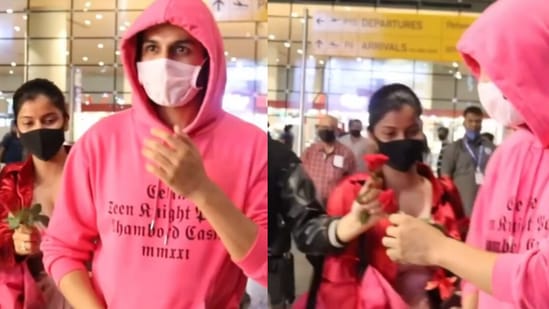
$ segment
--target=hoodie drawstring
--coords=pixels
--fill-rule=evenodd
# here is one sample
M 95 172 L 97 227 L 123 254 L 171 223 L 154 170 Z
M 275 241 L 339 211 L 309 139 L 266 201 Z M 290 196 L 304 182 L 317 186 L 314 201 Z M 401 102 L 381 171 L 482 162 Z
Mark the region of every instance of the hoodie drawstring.
M 153 210 L 153 217 L 151 222 L 149 225 L 149 229 L 152 231 L 154 229 L 157 215 L 158 206 L 159 202 L 159 198 L 161 187 L 162 184 L 160 180 L 158 180 L 157 185 L 157 190 L 155 200 L 155 206 Z
M 162 183 L 160 179 L 159 179 L 157 183 L 157 190 L 155 200 L 155 206 L 153 210 L 153 217 L 149 225 L 150 232 L 154 229 L 157 217 L 158 210 L 160 201 L 160 192 L 162 188 Z M 170 188 L 168 191 L 168 227 L 164 236 L 164 246 L 168 245 L 169 239 L 169 233 L 171 232 L 172 224 L 172 223 L 169 217 L 170 211 L 171 213 L 173 198 L 171 197 L 175 194 Z
M 167 228 L 164 240 L 164 245 L 167 246 L 169 241 L 169 235 L 171 231 L 172 225 L 172 220 L 170 219 L 170 215 L 172 207 L 173 196 L 175 193 L 171 190 L 168 191 L 169 194 L 168 199 L 169 197 L 168 206 L 168 211 L 167 215 L 168 223 L 168 228 Z

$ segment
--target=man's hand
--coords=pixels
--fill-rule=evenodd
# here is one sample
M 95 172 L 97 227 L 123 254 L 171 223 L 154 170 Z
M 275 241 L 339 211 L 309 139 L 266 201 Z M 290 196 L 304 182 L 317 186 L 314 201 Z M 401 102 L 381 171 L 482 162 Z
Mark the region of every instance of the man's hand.
M 382 243 L 387 249 L 387 254 L 393 261 L 404 264 L 410 264 L 428 266 L 437 264 L 437 254 L 441 246 L 447 238 L 440 230 L 421 219 L 400 213 L 389 216 L 389 221 L 394 225 L 387 228 L 387 236 L 383 238 Z
M 187 134 L 185 134 L 177 124 L 174 128 L 174 133 L 170 133 L 159 129 L 152 129 L 151 134 L 157 139 L 146 139 L 141 153 L 148 159 L 146 166 L 146 170 L 159 178 L 176 193 L 192 200 L 192 196 L 207 187 L 210 181 L 205 171 L 201 156 L 198 150 Z

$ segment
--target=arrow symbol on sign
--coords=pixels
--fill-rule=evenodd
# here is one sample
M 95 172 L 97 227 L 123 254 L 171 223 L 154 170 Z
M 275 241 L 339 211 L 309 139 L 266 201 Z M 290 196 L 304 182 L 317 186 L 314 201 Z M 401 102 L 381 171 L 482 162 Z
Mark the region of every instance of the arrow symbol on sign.
M 330 46 L 335 47 L 339 47 L 337 46 L 339 45 L 334 42 L 330 42 Z
M 236 0 L 238 1 L 234 2 L 234 5 L 240 7 L 248 7 L 248 5 L 244 3 L 243 4 L 240 0 Z
M 212 5 L 217 11 L 221 11 L 221 7 L 225 4 L 224 3 L 222 0 L 216 0 L 214 1 L 213 1 Z
M 316 21 L 317 24 L 320 24 L 325 21 L 321 18 L 317 18 Z
M 322 40 L 318 40 L 314 43 L 316 43 L 318 48 L 321 48 L 323 44 L 323 41 Z

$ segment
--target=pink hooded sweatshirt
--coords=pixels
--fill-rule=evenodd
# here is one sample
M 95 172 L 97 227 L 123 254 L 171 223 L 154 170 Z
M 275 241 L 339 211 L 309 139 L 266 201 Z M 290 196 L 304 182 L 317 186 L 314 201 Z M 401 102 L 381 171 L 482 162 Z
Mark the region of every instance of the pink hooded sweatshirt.
M 485 11 L 463 36 L 458 47 L 470 69 L 478 77 L 482 68 L 523 117 L 527 126 L 520 128 L 503 142 L 489 162 L 484 183 L 477 196 L 467 242 L 473 246 L 500 254 L 493 270 L 493 296 L 480 291 L 478 307 L 483 309 L 528 308 L 549 308 L 549 302 L 549 107 L 549 84 L 546 73 L 549 62 L 549 3 L 545 0 L 499 0 Z M 463 294 L 479 291 L 475 286 L 465 282 Z
M 145 11 L 125 34 L 122 43 L 122 54 L 125 71 L 133 90 L 132 108 L 101 120 L 84 134 L 72 149 L 66 164 L 61 190 L 50 225 L 42 245 L 45 267 L 57 283 L 68 273 L 78 270 L 85 271 L 85 262 L 92 259 L 92 282 L 97 294 L 103 299 L 109 309 L 150 308 L 161 309 L 199 309 L 238 308 L 248 277 L 266 285 L 267 277 L 267 135 L 258 128 L 224 112 L 221 107 L 226 80 L 226 65 L 222 38 L 213 16 L 202 0 L 157 0 Z M 207 174 L 227 195 L 236 207 L 259 226 L 257 238 L 245 257 L 240 260 L 232 260 L 216 233 L 191 201 L 175 194 L 163 183 L 145 170 L 145 158 L 140 154 L 144 139 L 150 136 L 150 129 L 156 127 L 170 130 L 158 118 L 137 78 L 136 66 L 137 34 L 150 27 L 161 23 L 169 23 L 181 27 L 202 43 L 209 55 L 210 67 L 207 91 L 198 115 L 185 129 L 201 153 Z

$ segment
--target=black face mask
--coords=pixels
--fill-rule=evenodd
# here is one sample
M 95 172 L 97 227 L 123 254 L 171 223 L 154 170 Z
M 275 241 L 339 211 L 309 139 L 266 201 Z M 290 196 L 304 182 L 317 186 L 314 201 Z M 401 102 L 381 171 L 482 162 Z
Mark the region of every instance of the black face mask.
M 350 130 L 350 135 L 354 137 L 360 137 L 361 135 L 361 130 Z
M 423 153 L 425 149 L 425 144 L 422 140 L 408 139 L 401 140 L 397 140 L 389 142 L 382 142 L 378 141 L 379 149 L 380 153 L 384 154 L 389 158 L 388 165 L 397 170 L 402 172 L 406 172 L 410 170 L 416 162 L 421 162 L 423 157 Z
M 318 130 L 317 134 L 320 139 L 321 140 L 326 143 L 333 143 L 335 140 L 336 139 L 335 132 L 334 130 L 328 130 L 322 129 L 324 130 Z
M 39 129 L 20 134 L 20 141 L 24 148 L 28 150 L 31 154 L 44 161 L 47 161 L 53 158 L 59 151 L 65 140 L 63 129 L 50 129 L 42 128 L 44 129 Z
M 447 135 L 443 134 L 439 134 L 438 137 L 440 141 L 445 141 L 447 139 Z

